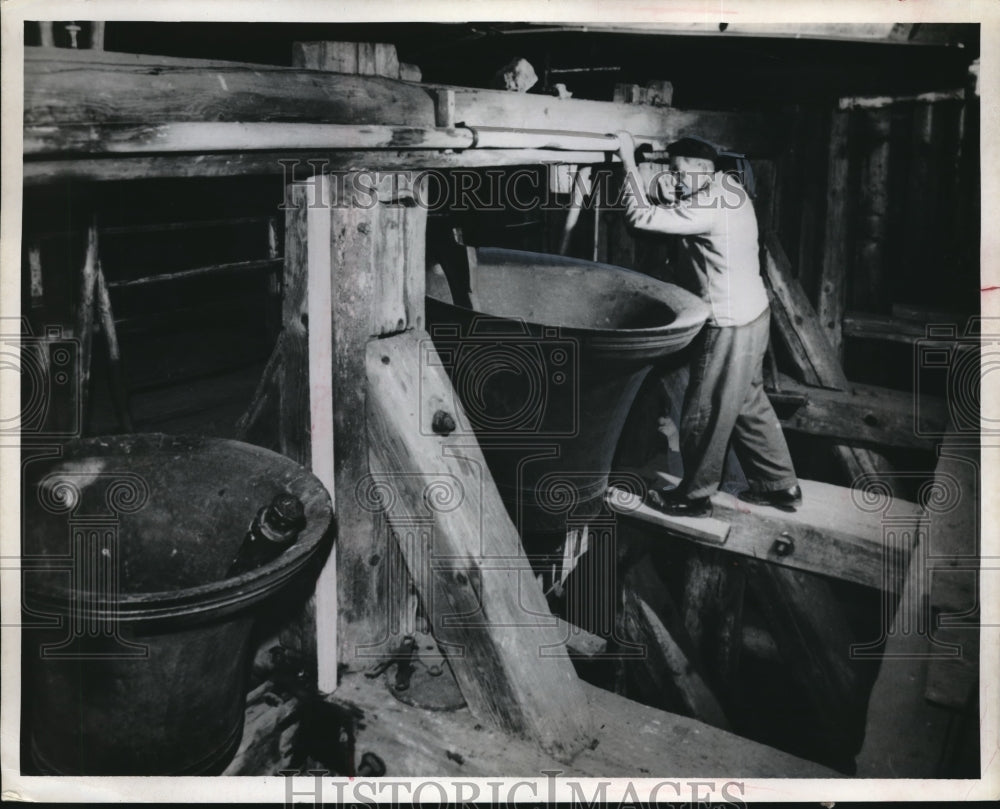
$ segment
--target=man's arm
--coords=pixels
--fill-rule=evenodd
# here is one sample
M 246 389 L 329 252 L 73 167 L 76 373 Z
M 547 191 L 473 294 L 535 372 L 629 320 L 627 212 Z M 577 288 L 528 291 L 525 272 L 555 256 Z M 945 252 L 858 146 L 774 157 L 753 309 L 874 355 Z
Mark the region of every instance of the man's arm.
M 635 144 L 631 134 L 621 130 L 617 135 L 619 142 L 619 155 L 625 169 L 623 197 L 628 225 L 638 230 L 675 235 L 695 235 L 707 233 L 711 230 L 713 218 L 711 207 L 697 206 L 683 202 L 668 207 L 653 205 L 647 196 L 634 159 Z

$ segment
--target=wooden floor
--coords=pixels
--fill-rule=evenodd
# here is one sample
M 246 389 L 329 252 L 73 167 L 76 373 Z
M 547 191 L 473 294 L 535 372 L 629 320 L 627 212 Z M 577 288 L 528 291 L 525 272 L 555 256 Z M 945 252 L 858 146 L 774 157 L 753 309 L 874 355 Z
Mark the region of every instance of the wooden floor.
M 542 777 L 548 773 L 585 777 L 735 777 L 832 778 L 842 774 L 693 720 L 653 709 L 584 683 L 585 704 L 579 707 L 595 719 L 596 736 L 591 744 L 567 766 L 541 751 L 535 744 L 483 727 L 466 708 L 455 711 L 433 711 L 413 707 L 393 698 L 383 679 L 369 679 L 360 674 L 345 674 L 337 691 L 326 699 L 340 717 L 351 717 L 355 767 L 365 753 L 373 753 L 385 763 L 387 777 L 453 776 Z M 251 700 L 243 747 L 225 775 L 269 775 L 296 758 L 289 750 L 293 703 L 274 697 L 269 705 L 261 699 Z

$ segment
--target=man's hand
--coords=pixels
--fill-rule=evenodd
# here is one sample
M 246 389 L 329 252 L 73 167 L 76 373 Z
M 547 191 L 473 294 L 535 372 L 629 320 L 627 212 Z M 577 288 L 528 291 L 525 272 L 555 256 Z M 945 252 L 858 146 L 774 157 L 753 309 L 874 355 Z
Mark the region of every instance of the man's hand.
M 622 130 L 615 133 L 619 143 L 618 151 L 622 162 L 626 169 L 632 170 L 636 168 L 636 165 L 634 156 L 636 148 L 634 139 L 629 131 Z

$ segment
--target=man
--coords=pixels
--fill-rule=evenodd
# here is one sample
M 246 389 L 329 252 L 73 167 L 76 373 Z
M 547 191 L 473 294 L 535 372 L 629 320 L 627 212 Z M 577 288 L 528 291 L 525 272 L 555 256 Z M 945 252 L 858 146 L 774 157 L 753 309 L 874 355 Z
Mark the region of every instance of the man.
M 679 236 L 679 269 L 687 274 L 686 285 L 710 306 L 711 315 L 693 345 L 695 351 L 679 427 L 684 478 L 675 489 L 653 490 L 648 495 L 650 504 L 668 514 L 703 517 L 711 513 L 710 496 L 718 490 L 728 445 L 731 441 L 751 487 L 739 496 L 741 500 L 793 512 L 801 503 L 801 493 L 781 426 L 763 389 L 762 366 L 769 335 L 769 304 L 759 267 L 757 222 L 749 195 L 733 176 L 717 172 L 718 155 L 712 146 L 695 138 L 682 138 L 668 147 L 670 175 L 677 195 L 666 205 L 651 205 L 636 170 L 634 141 L 628 132 L 619 132 L 620 156 L 627 173 L 624 198 L 628 224 L 637 230 Z

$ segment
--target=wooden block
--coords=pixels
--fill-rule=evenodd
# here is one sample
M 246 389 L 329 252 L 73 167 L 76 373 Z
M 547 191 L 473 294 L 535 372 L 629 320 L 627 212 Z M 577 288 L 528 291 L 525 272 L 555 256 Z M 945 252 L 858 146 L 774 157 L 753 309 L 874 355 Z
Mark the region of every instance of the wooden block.
M 431 630 L 448 658 L 462 692 L 473 713 L 492 726 L 532 739 L 559 760 L 568 760 L 590 743 L 594 734 L 587 713 L 580 711 L 584 698 L 563 641 L 477 444 L 467 436 L 436 434 L 432 426 L 435 413 L 444 409 L 459 424 L 464 423 L 458 400 L 426 332 L 414 331 L 371 342 L 367 348 L 367 426 L 371 479 L 400 546 L 431 623 Z
M 609 507 L 617 513 L 630 516 L 665 529 L 670 533 L 708 543 L 719 544 L 725 543 L 730 532 L 730 527 L 728 523 L 713 517 L 695 518 L 664 514 L 648 505 L 639 496 L 614 486 L 610 486 L 606 500 Z
M 399 78 L 404 81 L 417 82 L 422 82 L 422 72 L 419 66 L 409 63 L 400 62 L 399 65 Z
M 401 71 L 396 49 L 395 45 L 388 43 L 376 43 L 374 46 L 374 74 L 384 76 L 390 78 L 397 79 L 401 78 Z

